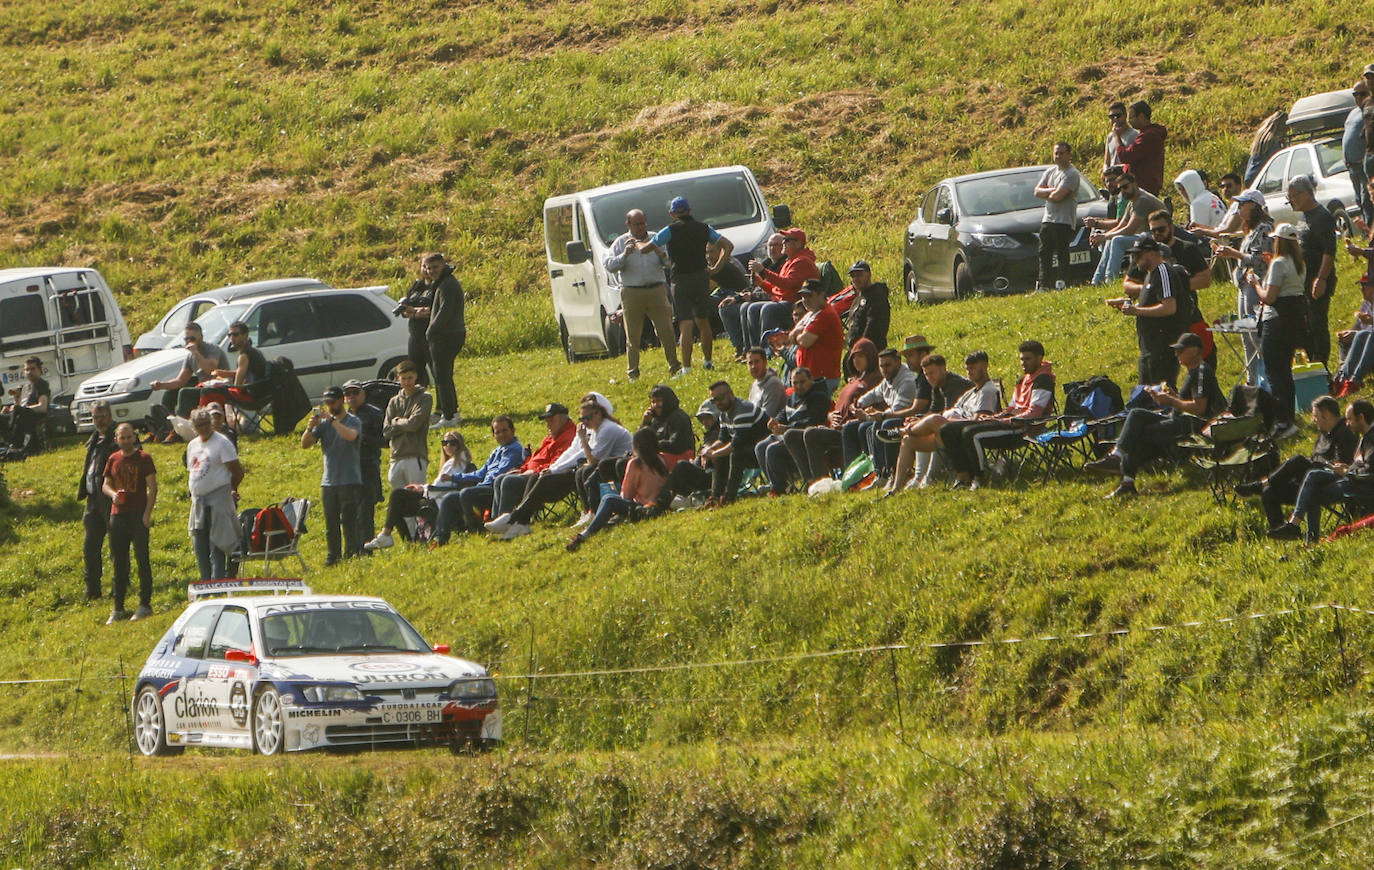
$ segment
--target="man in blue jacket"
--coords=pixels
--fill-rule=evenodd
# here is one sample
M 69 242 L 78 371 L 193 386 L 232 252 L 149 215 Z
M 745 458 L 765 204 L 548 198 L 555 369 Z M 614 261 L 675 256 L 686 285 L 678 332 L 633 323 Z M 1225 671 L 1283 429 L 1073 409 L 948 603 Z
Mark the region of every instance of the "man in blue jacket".
M 479 486 L 492 487 L 497 476 L 518 468 L 525 460 L 525 449 L 517 439 L 512 419 L 505 414 L 494 418 L 491 425 L 492 433 L 497 445 L 482 466 L 475 472 L 451 476 L 451 482 L 456 488 L 442 497 L 438 502 L 438 513 L 435 531 L 430 547 L 446 544 L 452 532 L 457 528 L 465 525 L 469 528 L 480 528 L 480 521 L 475 519 L 465 524 L 461 515 L 462 502 L 460 498 L 462 489 Z

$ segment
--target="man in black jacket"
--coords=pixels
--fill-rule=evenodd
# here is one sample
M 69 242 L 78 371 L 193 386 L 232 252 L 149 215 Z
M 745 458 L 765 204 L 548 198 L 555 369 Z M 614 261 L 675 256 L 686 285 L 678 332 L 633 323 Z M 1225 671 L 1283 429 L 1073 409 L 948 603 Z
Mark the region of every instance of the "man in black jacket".
M 824 425 L 832 405 L 830 393 L 825 382 L 814 378 L 807 367 L 798 367 L 791 374 L 792 392 L 781 412 L 767 423 L 771 434 L 755 444 L 755 454 L 759 468 L 764 470 L 769 480 L 770 495 L 779 496 L 787 492 L 799 475 L 799 471 L 783 439 L 783 434 L 789 430 Z
M 434 298 L 429 313 L 430 322 L 425 333 L 434 370 L 436 401 L 441 419 L 431 425 L 430 429 L 444 429 L 457 426 L 460 421 L 453 377 L 454 360 L 465 344 L 464 294 L 460 283 L 442 254 L 428 254 L 425 260 L 426 276 L 434 288 Z
M 1347 423 L 1337 400 L 1329 395 L 1320 397 L 1312 403 L 1313 420 L 1320 434 L 1315 444 L 1310 458 L 1298 455 L 1290 457 L 1276 470 L 1261 480 L 1239 484 L 1234 489 L 1241 496 L 1260 495 L 1270 530 L 1282 525 L 1286 518 L 1283 506 L 1295 503 L 1300 484 L 1307 472 L 1315 468 L 1329 468 L 1336 465 L 1348 466 L 1353 460 L 1359 439 Z
M 884 283 L 872 281 L 870 265 L 865 260 L 859 260 L 848 270 L 857 299 L 849 312 L 849 318 L 846 348 L 852 347 L 860 338 L 869 338 L 877 348 L 886 348 L 890 319 L 889 287 Z
M 429 369 L 432 363 L 426 333 L 430 324 L 430 314 L 434 297 L 434 286 L 427 281 L 426 261 L 431 254 L 421 259 L 420 268 L 421 276 L 414 281 L 401 301 L 399 307 L 399 315 L 408 320 L 408 336 L 407 357 L 418 366 L 419 383 L 423 388 L 430 384 Z
M 360 541 L 371 541 L 375 535 L 375 506 L 384 499 L 380 470 L 381 450 L 389 444 L 383 433 L 384 417 L 382 410 L 367 402 L 367 396 L 361 382 L 354 379 L 345 382 L 343 386 L 344 395 L 349 409 L 362 423 L 360 439 L 360 461 L 362 476 L 362 495 L 358 503 L 356 521 Z
M 100 400 L 92 404 L 91 413 L 95 428 L 86 444 L 86 453 L 77 498 L 86 503 L 82 519 L 85 533 L 83 546 L 84 574 L 87 600 L 100 599 L 103 565 L 103 548 L 108 529 L 111 512 L 111 501 L 103 492 L 103 475 L 108 459 L 118 448 L 115 438 L 111 409 L 108 401 Z

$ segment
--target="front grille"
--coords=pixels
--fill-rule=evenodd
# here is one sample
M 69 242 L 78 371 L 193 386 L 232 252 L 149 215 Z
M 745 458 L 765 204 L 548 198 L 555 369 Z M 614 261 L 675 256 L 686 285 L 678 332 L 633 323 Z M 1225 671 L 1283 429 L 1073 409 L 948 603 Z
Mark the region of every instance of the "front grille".
M 363 691 L 364 695 L 378 697 L 389 701 L 402 700 L 436 701 L 441 700 L 440 696 L 447 691 L 448 686 L 438 687 L 414 688 L 388 688 L 384 689 L 368 688 Z
M 448 743 L 461 736 L 472 738 L 480 736 L 481 723 L 458 723 L 446 722 L 427 725 L 398 724 L 390 725 L 334 725 L 326 727 L 325 734 L 331 744 L 343 746 L 373 746 L 410 745 L 434 743 Z
M 87 384 L 83 384 L 80 389 L 78 394 L 79 398 L 87 398 L 102 395 L 109 393 L 114 385 L 113 381 L 108 383 Z

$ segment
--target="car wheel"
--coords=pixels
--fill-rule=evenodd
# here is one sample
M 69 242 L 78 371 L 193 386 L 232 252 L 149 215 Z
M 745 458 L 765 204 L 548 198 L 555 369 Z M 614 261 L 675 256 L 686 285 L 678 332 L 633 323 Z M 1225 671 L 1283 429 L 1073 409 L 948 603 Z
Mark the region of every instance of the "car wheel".
M 903 282 L 906 296 L 909 303 L 918 305 L 921 301 L 918 286 L 913 269 L 908 268 L 904 270 Z
M 559 322 L 560 338 L 566 361 L 571 364 L 576 362 L 576 356 L 571 345 L 565 320 L 560 317 Z
M 601 312 L 601 319 L 605 341 L 609 355 L 613 357 L 623 355 L 626 350 L 626 342 L 624 330 L 621 324 L 611 321 L 609 316 L 603 308 Z
M 1340 239 L 1350 238 L 1352 235 L 1352 226 L 1344 206 L 1340 203 L 1333 203 L 1330 207 L 1334 221 L 1337 238 Z
M 395 380 L 395 368 L 407 358 L 404 357 L 396 357 L 385 362 L 380 369 L 376 378 L 383 380 Z
M 139 693 L 135 704 L 134 719 L 134 734 L 136 743 L 141 753 L 146 756 L 161 756 L 179 754 L 183 751 L 183 747 L 169 747 L 166 741 L 166 726 L 159 696 L 157 690 L 151 686 L 145 686 Z
M 972 296 L 974 292 L 974 284 L 970 270 L 964 261 L 957 261 L 954 273 L 954 298 L 967 298 Z
M 260 692 L 255 699 L 252 717 L 252 745 L 255 752 L 267 756 L 278 754 L 282 751 L 284 740 L 284 719 L 279 694 L 275 689 L 269 688 Z

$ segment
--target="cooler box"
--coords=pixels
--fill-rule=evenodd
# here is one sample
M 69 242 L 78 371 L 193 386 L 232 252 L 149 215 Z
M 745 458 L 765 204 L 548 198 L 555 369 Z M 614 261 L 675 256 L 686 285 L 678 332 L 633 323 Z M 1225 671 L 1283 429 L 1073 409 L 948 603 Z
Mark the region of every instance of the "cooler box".
M 1295 387 L 1295 410 L 1300 413 L 1308 413 L 1312 402 L 1321 396 L 1328 394 L 1328 371 L 1322 363 L 1306 363 L 1294 365 L 1292 370 Z

